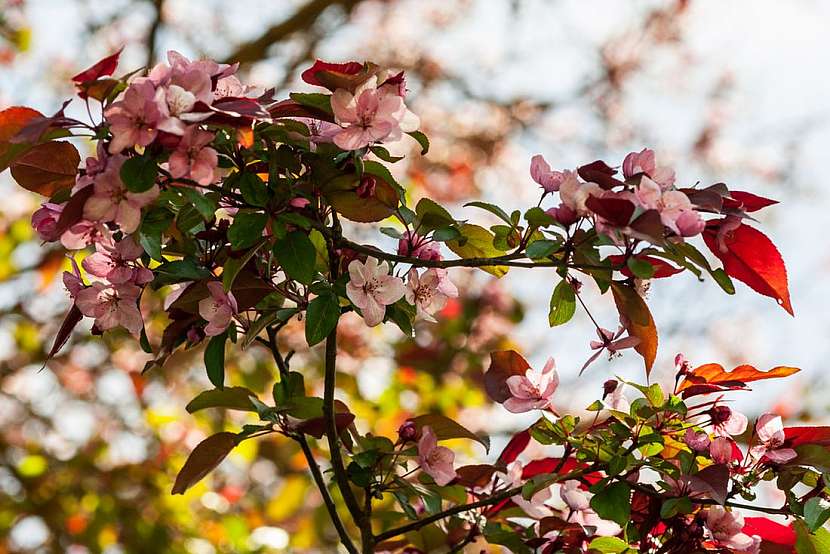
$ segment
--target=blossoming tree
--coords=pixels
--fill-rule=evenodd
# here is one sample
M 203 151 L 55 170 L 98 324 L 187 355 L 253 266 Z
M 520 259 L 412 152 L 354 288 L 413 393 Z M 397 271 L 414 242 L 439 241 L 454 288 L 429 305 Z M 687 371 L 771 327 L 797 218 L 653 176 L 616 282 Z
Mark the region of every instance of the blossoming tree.
M 322 91 L 278 100 L 239 81 L 235 66 L 188 59 L 172 51 L 166 63 L 116 79 L 118 52 L 73 77 L 80 98 L 90 108 L 90 122 L 16 106 L 0 112 L 0 163 L 22 187 L 48 197 L 31 221 L 40 238 L 86 254 L 63 278 L 73 302 L 49 354 L 56 355 L 83 317 L 94 319 L 93 334 L 125 329 L 155 358 L 145 370 L 162 367 L 175 351 L 204 346 L 204 367 L 213 387 L 190 401 L 187 410 L 221 409 L 252 412 L 260 422 L 212 435 L 194 448 L 171 490 L 180 494 L 209 474 L 239 443 L 278 433 L 298 444 L 345 550 L 352 552 L 462 551 L 467 545 L 501 545 L 514 552 L 825 552 L 830 548 L 828 490 L 830 427 L 786 427 L 775 413 L 751 421 L 725 404 L 729 394 L 747 391 L 750 381 L 787 377 L 799 370 L 781 365 L 764 372 L 746 364 L 729 371 L 714 362 L 695 367 L 678 354 L 674 387 L 647 382 L 659 348 L 657 330 L 642 293 L 649 280 L 706 274 L 731 295 L 735 278 L 793 313 L 783 259 L 768 238 L 750 224 L 751 214 L 777 202 L 722 184 L 687 187 L 647 149 L 627 155 L 619 168 L 598 160 L 571 170 L 553 170 L 541 155 L 530 160 L 530 178 L 542 188 L 539 204 L 509 213 L 493 203 L 470 202 L 501 221 L 490 228 L 457 219 L 440 204 L 424 198 L 412 207 L 387 166 L 399 160 L 385 146 L 411 136 L 427 154 L 429 143 L 407 105 L 405 76 L 369 63 L 315 63 L 302 78 Z M 597 339 L 587 340 L 585 369 L 600 356 L 632 350 L 644 360 L 645 384 L 610 378 L 582 418 L 555 410 L 559 379 L 553 358 L 536 371 L 516 351 L 495 351 L 480 381 L 491 400 L 513 413 L 535 412 L 539 420 L 513 437 L 492 463 L 463 464 L 443 440 L 468 439 L 489 447 L 489 440 L 439 412 L 413 416 L 391 437 L 364 428 L 349 405 L 335 398 L 338 374 L 338 321 L 346 312 L 357 312 L 368 326 L 393 325 L 412 336 L 416 321 L 435 322 L 459 292 L 446 270 L 453 267 L 479 269 L 499 277 L 512 268 L 549 272 L 553 285 L 549 317 L 551 328 L 568 322 L 580 305 L 595 323 Z M 245 387 L 226 386 L 225 353 L 228 348 L 265 348 L 276 366 L 272 396 L 264 399 Z M 287 324 L 301 320 L 307 344 L 324 348 L 324 382 L 311 383 L 279 340 Z M 164 333 L 158 338 L 147 334 L 141 299 L 146 288 L 167 290 Z M 363 225 L 389 220 L 379 231 L 398 240 L 395 252 L 350 240 L 343 219 Z M 581 297 L 583 282 L 592 282 L 617 308 L 620 324 L 601 326 Z M 757 501 L 759 484 L 773 481 L 786 498 L 782 506 Z M 98 151 L 82 164 L 70 136 L 90 138 Z M 548 457 L 527 459 L 531 440 L 547 448 Z M 789 517 L 787 523 L 743 515 L 746 511 Z M 718 268 L 693 244 L 699 238 L 720 264 Z

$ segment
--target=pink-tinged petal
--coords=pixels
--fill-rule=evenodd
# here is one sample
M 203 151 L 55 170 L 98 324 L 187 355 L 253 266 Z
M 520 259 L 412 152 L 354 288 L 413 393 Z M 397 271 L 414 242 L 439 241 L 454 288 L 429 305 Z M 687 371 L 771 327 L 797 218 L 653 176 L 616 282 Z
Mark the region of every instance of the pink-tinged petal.
M 730 417 L 723 425 L 723 429 L 728 433 L 733 436 L 742 434 L 746 430 L 748 423 L 747 417 L 739 412 L 732 410 Z
M 535 389 L 526 376 L 520 375 L 512 375 L 505 380 L 505 382 L 511 394 L 514 398 L 524 399 L 533 398 L 532 393 Z
M 198 307 L 198 311 L 200 316 L 207 321 L 211 321 L 216 315 L 219 306 L 213 298 L 205 298 L 199 301 Z
M 350 283 L 358 287 L 362 287 L 371 276 L 372 275 L 367 275 L 365 264 L 357 260 L 353 260 L 348 267 L 350 278 Z
M 402 298 L 406 292 L 406 288 L 403 282 L 400 278 L 389 275 L 385 275 L 378 278 L 378 284 L 374 292 L 374 298 L 380 303 L 386 305 L 392 304 Z
M 770 459 L 772 462 L 782 464 L 788 462 L 797 457 L 797 453 L 794 449 L 784 448 L 782 449 L 770 450 L 766 452 L 766 457 Z
M 709 454 L 716 463 L 727 464 L 732 461 L 733 441 L 726 437 L 716 437 L 711 443 L 709 447 Z
M 117 211 L 117 205 L 113 204 L 110 198 L 102 196 L 94 195 L 88 199 L 84 205 L 84 218 L 95 221 L 109 221 L 113 220 Z
M 337 89 L 331 97 L 331 104 L 334 116 L 337 122 L 342 124 L 346 123 L 353 124 L 359 122 L 356 109 L 357 105 L 355 98 L 351 93 L 344 89 Z
M 365 322 L 368 326 L 373 327 L 381 323 L 385 315 L 385 306 L 377 302 L 372 296 L 368 296 L 364 307 L 361 307 L 362 312 Z
M 116 267 L 115 261 L 111 257 L 104 253 L 100 252 L 96 252 L 86 257 L 82 262 L 82 265 L 87 272 L 98 277 L 107 277 L 110 272 Z
M 358 286 L 351 282 L 349 282 L 346 287 L 347 296 L 352 303 L 359 308 L 363 309 L 367 305 L 369 297 L 362 286 Z
M 99 293 L 102 287 L 99 283 L 94 283 L 92 286 L 84 288 L 75 294 L 75 304 L 78 308 L 85 316 L 94 317 L 96 308 L 100 307 Z
M 139 333 L 143 327 L 143 320 L 139 311 L 136 305 L 119 303 L 118 313 L 120 325 L 124 327 L 134 335 Z
M 107 279 L 113 284 L 123 284 L 127 283 L 131 281 L 133 277 L 133 269 L 129 267 L 124 266 L 120 266 L 115 268 L 106 275 Z
M 130 192 L 126 193 L 126 197 L 130 204 L 139 208 L 141 208 L 151 203 L 156 200 L 160 193 L 159 185 L 154 185 L 146 191 L 139 193 Z
M 111 219 L 126 233 L 131 233 L 137 230 L 140 224 L 141 218 L 141 209 L 127 202 L 121 202 L 118 206 L 115 216 Z
M 366 146 L 373 140 L 364 129 L 355 125 L 341 131 L 334 137 L 333 142 L 340 148 L 344 150 L 356 150 Z
M 419 455 L 425 458 L 431 451 L 437 447 L 437 437 L 430 426 L 424 426 L 421 431 L 421 437 L 418 442 L 418 449 Z
M 775 414 L 770 413 L 766 413 L 760 416 L 756 424 L 756 431 L 761 442 L 765 444 L 775 443 L 779 444 L 783 443 L 784 435 L 783 423 L 781 417 Z

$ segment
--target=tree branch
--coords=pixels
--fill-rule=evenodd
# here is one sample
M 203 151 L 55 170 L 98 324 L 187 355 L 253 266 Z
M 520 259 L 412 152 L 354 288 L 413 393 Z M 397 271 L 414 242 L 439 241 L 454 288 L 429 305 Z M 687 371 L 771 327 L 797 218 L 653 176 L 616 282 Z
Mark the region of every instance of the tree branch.
M 226 63 L 250 63 L 263 59 L 266 55 L 268 48 L 296 33 L 304 31 L 313 26 L 323 13 L 329 8 L 335 5 L 340 5 L 348 14 L 361 0 L 310 0 L 291 16 L 279 23 L 270 27 L 258 38 L 238 46 L 226 59 Z

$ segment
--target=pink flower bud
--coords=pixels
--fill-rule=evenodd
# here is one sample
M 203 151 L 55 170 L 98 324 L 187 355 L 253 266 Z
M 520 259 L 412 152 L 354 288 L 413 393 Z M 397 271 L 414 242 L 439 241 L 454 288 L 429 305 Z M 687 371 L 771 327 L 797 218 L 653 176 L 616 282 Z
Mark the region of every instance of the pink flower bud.
M 356 193 L 359 197 L 364 199 L 373 197 L 375 195 L 377 184 L 377 180 L 374 176 L 370 175 L 364 175 L 361 179 L 360 183 L 357 188 Z
M 416 440 L 418 433 L 417 427 L 414 422 L 410 421 L 406 421 L 399 427 L 398 432 L 400 442 L 408 442 Z

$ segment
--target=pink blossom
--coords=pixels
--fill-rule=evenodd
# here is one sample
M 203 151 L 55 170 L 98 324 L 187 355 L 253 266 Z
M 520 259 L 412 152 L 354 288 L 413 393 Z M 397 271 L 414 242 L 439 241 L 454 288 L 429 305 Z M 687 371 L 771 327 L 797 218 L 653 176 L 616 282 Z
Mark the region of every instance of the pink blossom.
M 532 179 L 542 187 L 546 192 L 550 193 L 558 191 L 566 176 L 565 173 L 558 171 L 553 171 L 542 155 L 534 155 L 531 160 L 530 171 Z
M 528 516 L 538 519 L 552 515 L 551 509 L 544 504 L 552 497 L 552 492 L 551 487 L 546 487 L 535 492 L 529 500 L 524 499 L 521 493 L 511 497 L 511 500 L 525 512 Z M 514 461 L 507 469 L 507 478 L 510 482 L 512 487 L 520 486 L 525 482 L 522 477 L 523 467 L 520 461 Z
M 402 256 L 408 256 L 426 260 L 441 260 L 440 247 L 438 243 L 421 236 L 416 233 L 406 230 L 398 242 L 397 253 Z
M 696 431 L 689 427 L 684 434 L 684 441 L 693 451 L 705 451 L 709 449 L 711 441 L 707 433 L 700 431 Z
M 559 384 L 559 378 L 555 366 L 555 361 L 550 357 L 540 372 L 529 368 L 524 375 L 512 375 L 505 380 L 511 395 L 503 404 L 506 409 L 513 413 L 521 413 L 533 410 L 546 408 L 550 405 L 551 399 Z
M 742 532 L 744 525 L 744 519 L 741 513 L 728 511 L 725 507 L 716 505 L 706 509 L 705 523 L 714 540 L 722 546 L 739 551 L 746 552 L 751 552 L 756 542 L 753 538 Z
M 577 480 L 572 479 L 564 482 L 560 488 L 560 497 L 567 506 L 570 512 L 568 520 L 579 524 L 585 528 L 593 529 L 593 535 L 600 536 L 613 536 L 619 534 L 621 530 L 620 526 L 613 522 L 600 518 L 596 512 L 590 508 L 590 502 L 591 494 L 581 489 L 581 483 Z
M 132 233 L 138 228 L 141 218 L 141 209 L 155 200 L 159 193 L 158 185 L 153 185 L 149 190 L 139 193 L 129 192 L 120 178 L 120 169 L 125 159 L 123 156 L 114 156 L 109 162 L 106 170 L 95 178 L 93 195 L 88 199 L 84 207 L 84 217 L 90 220 L 105 222 L 114 222 L 126 233 Z
M 453 467 L 455 455 L 450 449 L 437 444 L 437 437 L 430 426 L 424 426 L 421 431 L 421 437 L 418 442 L 418 461 L 422 470 L 432 477 L 439 486 L 444 486 L 451 482 L 457 475 Z
M 143 321 L 137 305 L 137 300 L 141 293 L 141 288 L 133 284 L 129 283 L 114 285 L 101 282 L 94 282 L 91 286 L 84 288 L 77 293 L 75 302 L 77 307 L 84 315 L 95 318 L 96 324 L 102 331 L 122 326 L 135 335 L 143 328 Z
M 645 147 L 642 151 L 629 153 L 625 158 L 622 167 L 624 178 L 629 178 L 641 173 L 645 174 L 664 188 L 672 186 L 675 181 L 675 174 L 673 169 L 666 167 L 657 167 L 656 164 L 654 151 Z
M 632 348 L 638 345 L 641 340 L 637 337 L 629 336 L 624 338 L 620 338 L 625 331 L 625 327 L 620 326 L 616 333 L 604 328 L 597 328 L 597 334 L 600 340 L 598 341 L 594 340 L 590 341 L 590 348 L 596 351 L 586 362 L 580 370 L 580 374 L 591 364 L 607 349 L 610 355 L 616 354 L 620 351 L 628 348 Z
M 168 162 L 170 173 L 174 178 L 189 178 L 203 185 L 208 185 L 215 181 L 214 173 L 218 163 L 217 151 L 208 146 L 214 138 L 214 134 L 210 132 L 201 130 L 196 127 L 190 127 L 184 133 L 175 151 L 171 154 Z
M 695 210 L 689 198 L 683 192 L 676 190 L 663 191 L 660 185 L 644 175 L 640 181 L 634 194 L 635 201 L 644 209 L 653 209 L 659 211 L 662 223 L 680 236 L 692 236 L 701 232 L 705 225 L 700 215 Z
M 579 216 L 572 208 L 561 202 L 559 206 L 550 208 L 545 213 L 554 218 L 557 222 L 566 227 L 570 226 L 579 219 Z
M 610 409 L 616 411 L 627 413 L 630 411 L 630 404 L 623 394 L 625 385 L 621 381 L 614 386 L 613 390 L 604 396 L 603 400 L 606 406 Z
M 722 464 L 729 464 L 733 458 L 733 448 L 734 442 L 731 438 L 720 436 L 722 437 L 717 437 L 709 444 L 709 455 L 715 463 Z
M 435 322 L 433 315 L 442 309 L 446 304 L 448 298 L 458 297 L 458 290 L 450 280 L 445 269 L 433 268 L 426 270 L 419 276 L 416 268 L 411 268 L 407 275 L 407 281 L 405 296 L 407 302 L 416 306 L 418 314 L 428 321 Z
M 57 238 L 56 232 L 58 220 L 63 210 L 64 205 L 47 202 L 42 204 L 42 207 L 33 213 L 31 220 L 32 227 L 36 232 L 41 240 L 49 242 L 55 241 Z
M 562 483 L 560 490 L 560 496 L 563 502 L 567 505 L 569 509 L 576 511 L 588 509 L 590 500 L 589 493 L 581 488 L 581 484 L 578 480 L 572 479 Z
M 77 250 L 82 249 L 100 240 L 107 232 L 103 224 L 86 220 L 81 220 L 70 227 L 61 234 L 60 239 L 61 244 L 68 250 Z
M 238 312 L 238 308 L 236 300 L 232 292 L 225 292 L 221 282 L 216 281 L 212 281 L 207 284 L 210 295 L 210 297 L 202 299 L 199 303 L 198 309 L 200 316 L 209 322 L 204 331 L 207 336 L 217 336 L 224 332 L 228 327 L 234 315 Z
M 408 110 L 403 99 L 393 87 L 377 87 L 377 77 L 372 77 L 357 88 L 353 93 L 344 89 L 337 89 L 332 96 L 331 102 L 336 122 L 343 128 L 334 138 L 334 144 L 345 150 L 357 150 L 378 141 L 394 142 L 400 139 L 403 133 L 417 130 L 419 123 L 418 117 Z
M 387 306 L 392 304 L 404 296 L 406 289 L 401 279 L 388 274 L 389 268 L 387 262 L 378 263 L 377 259 L 369 257 L 364 264 L 358 260 L 353 260 L 348 267 L 350 280 L 346 288 L 347 295 L 356 307 L 361 309 L 366 324 L 370 326 L 376 326 L 383 320 Z
M 110 283 L 119 284 L 130 282 L 140 285 L 153 280 L 153 274 L 149 269 L 135 265 L 134 261 L 144 253 L 143 249 L 132 237 L 128 237 L 116 243 L 109 241 L 100 241 L 95 244 L 96 252 L 86 257 L 82 262 L 83 268 L 92 275 L 107 279 Z
M 780 416 L 770 413 L 765 413 L 757 420 L 755 429 L 760 444 L 752 447 L 750 452 L 755 458 L 759 459 L 765 457 L 775 463 L 785 463 L 795 458 L 797 454 L 792 448 L 778 448 L 785 443 L 785 434 L 782 420 Z
M 733 436 L 742 434 L 747 429 L 748 420 L 746 416 L 723 405 L 716 405 L 708 412 L 711 417 L 713 432 L 716 436 Z
M 147 146 L 157 137 L 158 124 L 162 115 L 155 101 L 155 90 L 152 83 L 146 79 L 136 79 L 127 88 L 122 99 L 112 104 L 105 112 L 105 116 L 109 124 L 113 139 L 109 146 L 109 153 L 116 154 L 127 148 L 131 148 L 137 145 L 142 146 Z
M 603 190 L 597 183 L 583 183 L 579 181 L 576 172 L 565 170 L 563 173 L 564 176 L 559 186 L 559 193 L 563 204 L 575 212 L 580 216 L 587 216 L 592 212 L 587 208 L 586 202 L 591 195 L 599 197 L 603 194 Z

